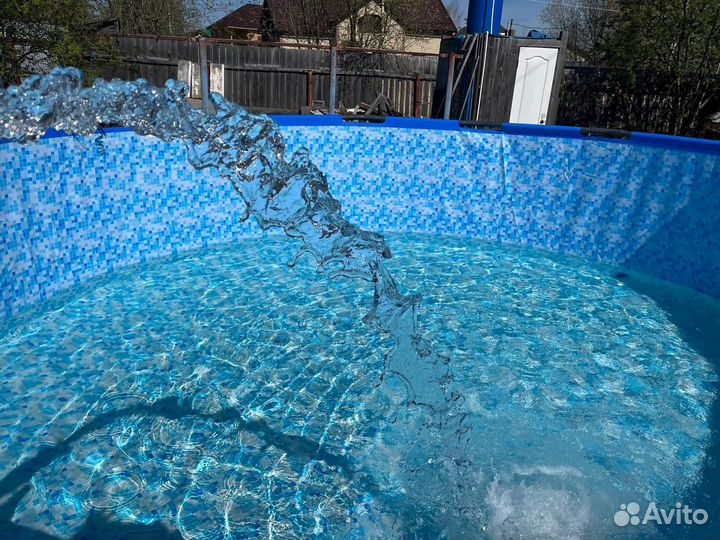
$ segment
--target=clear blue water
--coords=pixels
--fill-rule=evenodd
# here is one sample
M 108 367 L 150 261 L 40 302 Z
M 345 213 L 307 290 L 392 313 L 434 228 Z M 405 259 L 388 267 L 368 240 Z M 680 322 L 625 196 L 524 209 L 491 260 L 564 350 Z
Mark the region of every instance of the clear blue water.
M 621 503 L 654 501 L 669 508 L 676 501 L 707 505 L 718 427 L 714 413 L 720 331 L 720 302 L 692 291 L 636 274 L 618 278 L 616 269 L 553 254 L 452 237 L 392 235 L 386 239 L 395 256 L 386 263 L 408 290 L 423 292 L 419 321 L 439 354 L 448 356 L 471 428 L 464 463 L 446 453 L 448 433 L 426 427 L 438 413 L 409 404 L 404 384 L 382 373 L 393 339 L 361 321 L 372 301 L 372 288 L 362 281 L 331 280 L 303 258 L 291 271 L 288 239 L 276 237 L 244 241 L 124 270 L 74 289 L 6 323 L 0 329 L 0 514 L 5 536 L 17 537 L 32 530 L 64 538 L 95 531 L 150 531 L 151 537 L 179 534 L 186 538 L 419 538 L 656 537 L 666 530 L 616 527 L 611 519 Z M 691 537 L 697 529 L 678 531 Z

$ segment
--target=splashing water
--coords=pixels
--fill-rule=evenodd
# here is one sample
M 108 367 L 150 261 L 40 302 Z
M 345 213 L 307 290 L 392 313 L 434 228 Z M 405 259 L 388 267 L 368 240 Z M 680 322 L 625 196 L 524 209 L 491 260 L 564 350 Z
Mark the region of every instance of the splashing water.
M 443 411 L 448 400 L 457 399 L 447 390 L 451 377 L 447 359 L 434 354 L 427 341 L 420 337 L 415 316 L 419 295 L 401 295 L 397 283 L 382 264 L 382 259 L 391 257 L 390 250 L 381 235 L 358 229 L 342 217 L 341 204 L 330 194 L 325 176 L 310 162 L 307 149 L 300 149 L 286 162 L 284 144 L 278 126 L 266 116 L 256 116 L 214 94 L 211 99 L 217 114 L 210 115 L 191 107 L 187 101 L 187 85 L 170 80 L 162 90 L 142 80 L 131 82 L 97 80 L 92 87 L 83 88 L 82 72 L 73 68 L 57 68 L 48 75 L 31 77 L 18 87 L 11 87 L 0 95 L 0 136 L 20 142 L 35 141 L 51 128 L 79 135 L 92 135 L 100 125 L 117 125 L 130 128 L 142 135 L 153 135 L 167 142 L 182 140 L 187 143 L 189 163 L 198 169 L 211 167 L 230 180 L 246 206 L 246 218 L 252 215 L 263 229 L 280 228 L 290 237 L 302 240 L 303 244 L 290 264 L 306 253 L 312 254 L 321 269 L 329 270 L 330 275 L 365 279 L 375 284 L 373 309 L 366 320 L 394 336 L 398 347 L 388 356 L 387 371 L 400 376 L 407 385 L 410 401 Z M 425 390 L 422 397 L 414 390 L 420 386 Z M 440 385 L 426 385 L 435 380 Z
M 461 467 L 469 429 L 460 406 L 462 399 L 454 388 L 449 359 L 435 352 L 428 340 L 421 335 L 416 318 L 419 295 L 403 295 L 396 281 L 382 263 L 392 255 L 382 235 L 358 229 L 342 217 L 341 203 L 330 194 L 326 178 L 310 160 L 307 149 L 300 149 L 287 159 L 279 127 L 265 115 L 256 116 L 214 94 L 210 98 L 216 114 L 209 114 L 191 107 L 187 101 L 188 87 L 170 79 L 162 89 L 142 80 L 130 82 L 97 80 L 92 86 L 84 88 L 82 72 L 74 68 L 56 68 L 49 75 L 29 77 L 22 85 L 0 91 L 0 137 L 23 143 L 36 141 L 51 128 L 82 136 L 92 136 L 101 125 L 126 126 L 141 135 L 152 135 L 166 142 L 181 140 L 186 144 L 189 164 L 198 169 L 213 168 L 230 181 L 246 206 L 245 219 L 253 216 L 264 230 L 278 228 L 303 244 L 289 265 L 309 253 L 331 277 L 341 276 L 366 280 L 374 283 L 374 302 L 365 322 L 392 336 L 394 346 L 386 356 L 384 378 L 394 377 L 403 382 L 407 392 L 407 404 L 429 409 L 427 426 L 452 432 L 444 458 L 451 466 Z
M 14 339 L 0 343 L 0 352 L 36 361 L 19 363 L 11 378 L 17 382 L 5 419 L 17 424 L 17 412 L 51 398 L 79 399 L 60 416 L 53 408 L 35 410 L 53 420 L 39 428 L 20 424 L 14 450 L 0 449 L 17 459 L 0 483 L 0 493 L 10 494 L 17 479 L 33 483 L 33 495 L 19 501 L 12 519 L 33 525 L 42 516 L 64 516 L 49 530 L 71 538 L 92 508 L 141 523 L 167 519 L 187 538 L 294 537 L 502 538 L 632 536 L 636 530 L 618 530 L 612 519 L 621 501 L 663 500 L 672 506 L 679 496 L 689 496 L 701 473 L 712 431 L 708 423 L 716 378 L 711 365 L 687 345 L 669 316 L 649 298 L 674 298 L 675 293 L 647 282 L 638 295 L 599 269 L 545 256 L 528 259 L 524 252 L 450 241 L 407 239 L 394 262 L 383 236 L 359 230 L 343 218 L 340 203 L 330 195 L 327 181 L 302 149 L 288 159 L 279 129 L 268 117 L 252 115 L 214 94 L 215 115 L 190 108 L 185 85 L 170 81 L 162 90 L 145 82 L 99 81 L 85 89 L 79 70 L 60 69 L 0 92 L 0 136 L 24 143 L 35 141 L 50 128 L 66 130 L 94 154 L 104 155 L 104 139 L 92 136 L 100 125 L 122 125 L 166 141 L 184 141 L 193 167 L 214 168 L 234 186 L 246 208 L 244 219 L 254 216 L 263 229 L 279 228 L 302 244 L 291 265 L 308 253 L 327 274 L 373 282 L 374 300 L 366 322 L 380 331 L 370 339 L 345 319 L 313 344 L 325 329 L 321 312 L 355 313 L 362 281 L 295 293 L 312 279 L 305 260 L 290 274 L 275 264 L 284 251 L 277 238 L 264 238 L 238 252 L 224 249 L 146 269 L 127 288 L 120 273 L 73 304 L 23 328 Z M 403 293 L 389 270 L 401 266 L 408 284 L 442 300 L 425 318 L 435 337 L 435 348 L 424 338 L 416 320 L 420 297 Z M 83 394 L 86 372 L 113 370 L 117 343 L 124 343 L 133 361 L 101 395 Z M 273 314 L 283 328 L 252 324 L 274 311 L 265 294 L 274 287 L 284 292 L 288 312 L 308 298 L 318 299 L 312 311 Z M 90 347 L 80 359 L 59 333 L 61 327 Z M 244 275 L 204 296 L 224 275 Z M 203 295 L 204 305 L 198 310 L 175 309 Z M 71 369 L 46 362 L 57 350 Z M 471 273 L 473 287 L 446 279 Z M 196 344 L 197 331 L 211 327 L 207 343 Z M 156 335 L 172 346 L 155 355 Z M 698 304 L 697 319 L 708 319 L 709 304 Z M 448 359 L 433 349 L 452 351 L 455 380 Z M 238 335 L 264 346 L 243 348 Z M 367 389 L 382 371 L 384 387 Z M 261 274 L 249 262 L 266 257 Z M 25 386 L 46 376 L 49 386 Z M 145 332 L 135 329 L 135 318 L 145 321 Z M 245 308 L 230 316 L 226 305 Z M 420 273 L 434 278 L 411 282 Z M 45 339 L 44 353 L 32 352 Z M 687 303 L 680 294 L 670 305 Z M 134 323 L 118 336 L 125 320 Z

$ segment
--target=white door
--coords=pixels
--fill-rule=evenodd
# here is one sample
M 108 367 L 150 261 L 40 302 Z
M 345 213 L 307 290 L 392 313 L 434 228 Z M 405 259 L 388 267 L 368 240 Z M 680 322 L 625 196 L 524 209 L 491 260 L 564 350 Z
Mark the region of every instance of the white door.
M 510 119 L 510 123 L 535 124 L 546 124 L 558 53 L 558 48 L 521 47 L 519 57 L 513 96 Z

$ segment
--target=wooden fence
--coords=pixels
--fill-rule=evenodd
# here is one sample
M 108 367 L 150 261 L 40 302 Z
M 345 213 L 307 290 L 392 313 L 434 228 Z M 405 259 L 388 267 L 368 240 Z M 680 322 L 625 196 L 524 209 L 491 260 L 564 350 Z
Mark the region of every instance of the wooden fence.
M 720 76 L 703 81 L 693 74 L 679 81 L 657 72 L 645 71 L 629 76 L 621 71 L 587 66 L 566 66 L 564 76 L 557 122 L 563 125 L 600 127 L 698 137 L 716 138 L 720 137 L 719 127 L 708 121 L 708 117 L 720 108 Z M 699 92 L 703 85 L 707 89 L 706 93 Z
M 530 39 L 489 37 L 478 51 L 486 60 L 478 79 L 478 90 L 472 104 L 477 113 L 476 121 L 498 123 L 510 121 L 516 73 L 521 49 L 525 47 L 545 47 L 558 49 L 558 53 L 547 115 L 546 123 L 552 125 L 556 123 L 560 90 L 562 83 L 567 38 L 555 39 Z M 478 108 L 478 98 L 480 103 Z
M 484 35 L 468 36 L 465 41 L 449 40 L 443 44 L 443 51 L 449 53 L 447 60 L 441 59 L 439 63 L 433 110 L 434 116 L 439 118 L 449 112 L 449 117 L 469 121 L 490 124 L 510 122 L 515 82 L 520 52 L 523 47 L 539 47 L 547 49 L 558 49 L 546 120 L 547 124 L 554 124 L 557 113 L 567 39 L 562 36 L 558 39 L 523 39 Z M 446 73 L 450 74 L 451 91 L 448 91 L 448 80 Z
M 326 107 L 329 102 L 330 76 L 330 51 L 328 47 L 292 46 L 275 44 L 253 44 L 228 40 L 206 40 L 207 62 L 224 66 L 224 94 L 227 99 L 255 111 L 271 113 L 298 113 L 306 106 Z M 337 102 L 340 107 L 351 108 L 362 102 L 372 103 L 380 93 L 385 95 L 398 113 L 404 116 L 430 116 L 432 99 L 438 63 L 438 55 L 424 55 L 360 49 L 339 49 L 338 54 Z M 200 45 L 197 40 L 183 37 L 117 36 L 112 38 L 118 51 L 119 61 L 106 64 L 102 70 L 102 77 L 128 79 L 142 77 L 157 85 L 162 85 L 168 79 L 178 79 L 178 66 L 182 61 L 200 63 Z
M 659 81 L 649 78 L 631 86 L 620 84 L 620 79 L 613 76 L 612 70 L 587 66 L 568 66 L 564 73 L 559 121 L 566 125 L 573 125 L 667 133 L 670 129 L 668 117 L 669 96 L 663 92 Z

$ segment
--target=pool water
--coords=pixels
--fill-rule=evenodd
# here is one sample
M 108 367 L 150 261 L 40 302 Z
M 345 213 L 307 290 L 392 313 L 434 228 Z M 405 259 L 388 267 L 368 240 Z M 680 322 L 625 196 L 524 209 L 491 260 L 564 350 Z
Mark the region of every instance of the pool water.
M 669 509 L 677 501 L 709 505 L 706 491 L 717 451 L 718 418 L 714 414 L 720 332 L 720 302 L 666 282 L 565 256 L 461 238 L 401 234 L 387 236 L 394 256 L 387 265 L 406 288 L 423 294 L 418 320 L 437 351 L 452 358 L 451 366 L 471 431 L 462 461 L 444 452 L 454 434 L 433 428 L 430 416 L 444 413 L 408 404 L 404 386 L 383 374 L 384 358 L 394 343 L 361 321 L 372 300 L 372 286 L 366 282 L 327 278 L 307 259 L 288 269 L 292 251 L 285 237 L 262 237 L 136 266 L 81 285 L 4 323 L 0 330 L 0 536 L 13 537 L 39 532 L 61 538 L 97 534 L 102 530 L 178 538 L 445 538 L 655 537 L 662 531 L 651 525 L 621 528 L 612 521 L 621 504 L 654 502 Z

